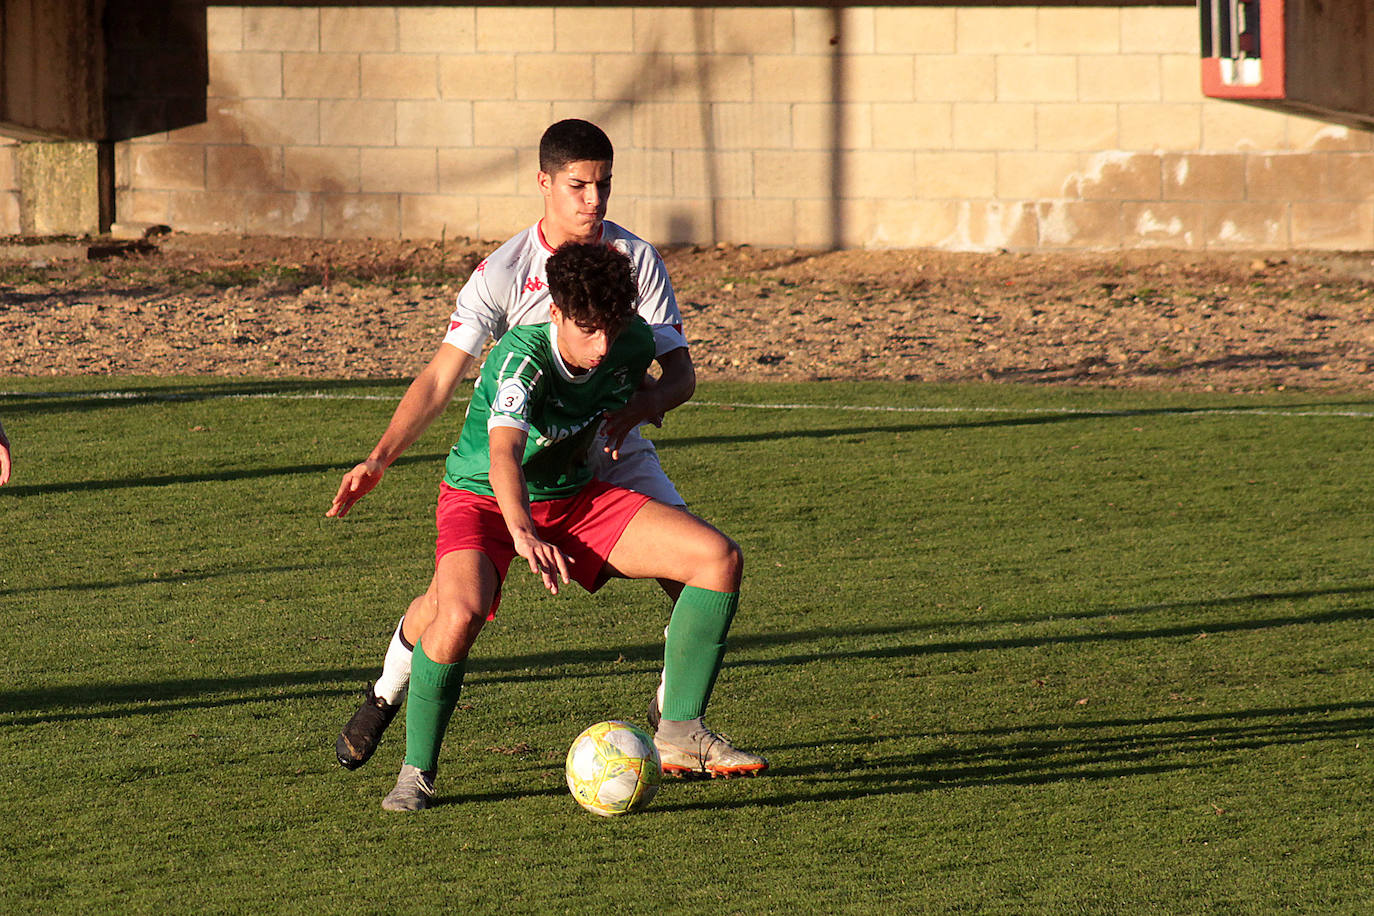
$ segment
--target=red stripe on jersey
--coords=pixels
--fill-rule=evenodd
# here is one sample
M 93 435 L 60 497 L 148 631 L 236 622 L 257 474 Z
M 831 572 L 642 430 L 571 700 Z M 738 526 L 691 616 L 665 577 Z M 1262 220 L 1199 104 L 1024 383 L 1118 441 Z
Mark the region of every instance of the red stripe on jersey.
M 543 221 L 541 218 L 536 225 L 536 230 L 538 239 L 541 244 L 548 252 L 552 253 L 556 251 L 554 247 L 550 245 L 545 236 L 543 230 Z M 599 227 L 597 242 L 603 241 L 605 234 L 604 220 Z
M 543 232 L 542 224 L 543 220 L 541 219 L 536 225 L 536 230 L 539 241 L 544 248 L 551 253 L 556 250 L 548 243 Z

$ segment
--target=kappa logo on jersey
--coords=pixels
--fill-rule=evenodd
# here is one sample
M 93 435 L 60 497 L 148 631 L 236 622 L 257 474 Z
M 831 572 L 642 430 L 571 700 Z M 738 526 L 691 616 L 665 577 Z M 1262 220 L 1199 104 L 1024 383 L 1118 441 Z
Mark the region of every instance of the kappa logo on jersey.
M 487 265 L 487 260 L 483 259 L 479 263 L 474 270 L 474 273 L 480 274 L 484 273 Z
M 495 411 L 506 414 L 523 415 L 525 410 L 528 397 L 528 392 L 524 385 L 517 379 L 508 379 L 500 384 L 497 391 L 494 405 Z
M 524 286 L 525 292 L 538 292 L 546 288 L 546 284 L 537 277 L 529 277 Z

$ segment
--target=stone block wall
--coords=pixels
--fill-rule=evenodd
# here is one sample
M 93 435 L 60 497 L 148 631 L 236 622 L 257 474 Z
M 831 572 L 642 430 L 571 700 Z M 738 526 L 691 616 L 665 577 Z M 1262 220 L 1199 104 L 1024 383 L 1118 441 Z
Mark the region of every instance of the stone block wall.
M 0 136 L 0 234 L 15 235 L 20 233 L 20 219 L 17 152 L 18 144 L 12 140 Z
M 604 126 L 618 147 L 611 216 L 658 243 L 746 242 L 759 245 L 1045 249 L 1186 248 L 1374 248 L 1374 146 L 1368 133 L 1201 96 L 1197 13 L 1191 6 L 1104 5 L 1097 7 L 674 7 L 210 6 L 207 15 L 209 84 L 205 123 L 121 142 L 116 149 L 118 219 L 167 223 L 180 230 L 326 236 L 504 238 L 539 216 L 535 146 L 542 128 L 559 117 L 585 117 Z M 8 216 L 0 183 L 0 222 Z

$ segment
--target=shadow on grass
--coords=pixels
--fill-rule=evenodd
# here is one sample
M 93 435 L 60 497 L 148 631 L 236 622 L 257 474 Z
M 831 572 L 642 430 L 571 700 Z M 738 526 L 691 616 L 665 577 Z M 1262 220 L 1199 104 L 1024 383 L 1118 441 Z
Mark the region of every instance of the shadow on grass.
M 1374 609 L 1360 608 L 1285 616 L 1248 617 L 1237 620 L 1192 619 L 1183 624 L 1152 628 L 932 642 L 853 649 L 830 646 L 838 635 L 848 640 L 911 635 L 954 626 L 997 626 L 1028 623 L 1028 619 L 921 623 L 861 627 L 821 628 L 770 634 L 740 634 L 731 638 L 726 668 L 769 668 L 924 656 L 942 653 L 995 651 L 1054 645 L 1199 636 L 1205 634 L 1374 619 Z M 17 715 L 6 724 L 16 725 L 161 714 L 185 709 L 222 707 L 269 700 L 327 698 L 355 694 L 377 671 L 370 667 L 212 678 L 85 685 L 0 692 L 0 715 Z M 486 686 L 614 676 L 650 676 L 660 670 L 662 643 L 583 646 L 567 650 L 492 657 L 475 652 L 469 663 L 469 685 Z M 1247 595 L 1097 612 L 1106 617 L 1170 610 L 1199 609 L 1372 592 L 1374 585 Z M 748 657 L 759 650 L 809 643 L 817 644 L 817 650 L 779 656 Z M 1049 623 L 1062 618 L 1051 615 L 1041 619 Z
M 1194 638 L 1210 634 L 1269 629 L 1278 627 L 1374 620 L 1374 608 L 1362 608 L 1305 615 L 1252 618 L 1229 621 L 1194 621 L 1173 626 L 1070 634 L 963 640 L 924 643 L 836 653 L 820 653 L 821 658 L 843 658 L 848 660 L 885 659 L 951 653 L 999 650 L 1106 642 L 1177 638 L 1186 637 Z M 739 667 L 801 664 L 819 659 L 816 654 L 803 655 L 762 660 L 745 660 L 734 663 Z
M 292 465 L 258 468 L 238 468 L 211 472 L 104 479 L 28 485 L 13 485 L 0 488 L 0 498 L 30 496 L 44 494 L 93 492 L 187 484 L 254 480 L 274 477 L 342 472 L 352 468 L 358 459 L 356 455 L 340 462 Z M 404 455 L 394 461 L 391 468 L 422 463 L 438 464 L 447 457 L 448 452 L 440 453 Z
M 1365 607 L 1294 615 L 1247 616 L 1239 619 L 1197 618 L 1175 625 L 964 640 L 920 641 L 920 634 L 965 627 L 984 628 L 1076 621 L 1108 621 L 1133 615 L 1188 610 L 1201 611 L 1334 596 L 1374 594 L 1374 585 L 1285 592 L 1272 592 L 1033 617 L 951 620 L 883 625 L 821 627 L 777 633 L 730 635 L 725 668 L 801 667 L 836 661 L 856 661 L 1122 641 L 1178 638 L 1292 626 L 1374 620 L 1374 609 Z M 499 659 L 483 658 L 475 653 L 469 664 L 470 676 L 485 683 L 529 683 L 575 677 L 598 677 L 655 672 L 663 655 L 661 642 L 588 647 L 580 650 L 503 657 Z M 918 637 L 902 644 L 867 648 L 837 648 L 833 642 L 904 637 Z M 762 657 L 758 653 L 780 647 L 815 644 L 815 650 Z M 596 666 L 594 671 L 567 671 L 567 666 Z
M 739 780 L 666 780 L 648 813 L 789 806 L 977 787 L 1050 785 L 1067 782 L 1082 783 L 1214 768 L 1229 756 L 1273 747 L 1331 741 L 1357 742 L 1374 730 L 1374 700 L 1325 705 L 1045 723 L 1009 728 L 942 732 L 937 735 L 879 734 L 803 743 L 773 744 L 764 749 L 773 758 L 770 772 L 750 779 L 747 794 L 737 791 Z M 562 786 L 440 796 L 441 803 L 479 803 L 564 795 Z M 884 754 L 873 750 L 888 742 L 930 742 L 938 739 L 945 746 L 916 753 Z M 534 784 L 540 773 L 558 778 L 557 765 L 532 759 L 521 768 Z
M 329 670 L 286 672 L 235 677 L 196 678 L 179 680 L 79 685 L 4 692 L 0 694 L 0 716 L 16 714 L 14 718 L 0 720 L 7 726 L 94 720 L 166 714 L 191 709 L 217 709 L 257 703 L 337 697 L 347 695 L 361 696 L 362 684 L 377 673 L 375 668 L 342 668 Z
M 227 567 L 211 571 L 179 572 L 166 575 L 154 575 L 118 580 L 54 583 L 31 587 L 0 589 L 0 598 L 27 595 L 70 592 L 77 593 L 126 588 L 136 588 L 151 585 L 166 586 L 233 577 L 241 577 L 288 572 L 320 572 L 321 564 L 256 567 Z
M 131 379 L 126 384 L 117 377 L 112 377 L 108 388 L 95 390 L 78 389 L 28 392 L 0 392 L 0 414 L 5 416 L 95 410 L 107 410 L 142 406 L 162 402 L 190 402 L 240 397 L 298 396 L 318 392 L 344 392 L 356 389 L 396 388 L 395 401 L 399 399 L 410 379 L 392 378 L 362 379 L 264 379 L 237 380 L 223 379 L 166 383 Z
M 324 699 L 345 696 L 360 697 L 365 683 L 376 678 L 381 660 L 379 655 L 376 665 L 269 674 L 158 681 L 71 685 L 0 692 L 0 727 L 157 715 L 196 709 L 216 709 L 270 701 Z M 504 683 L 524 683 L 606 677 L 610 675 L 638 675 L 647 678 L 661 670 L 659 661 L 626 664 L 621 650 L 584 649 L 535 654 L 499 659 L 479 659 L 475 653 L 468 666 L 467 682 L 470 688 L 482 688 Z M 662 645 L 639 647 L 661 657 Z
M 726 659 L 729 667 L 765 667 L 801 665 L 827 659 L 853 660 L 901 658 L 950 653 L 985 651 L 1106 642 L 1189 637 L 1292 626 L 1374 620 L 1374 608 L 1362 607 L 1306 614 L 1243 617 L 1238 619 L 1192 618 L 1185 623 L 1147 628 L 1103 629 L 1092 632 L 1066 633 L 911 643 L 876 648 L 838 651 L 826 650 L 795 655 L 753 659 Z M 1255 593 L 1249 595 L 1197 600 L 1028 618 L 969 620 L 874 628 L 839 628 L 823 631 L 824 637 L 797 633 L 778 638 L 756 637 L 755 646 L 854 636 L 910 634 L 924 630 L 1033 624 L 1078 620 L 1112 620 L 1119 617 L 1176 610 L 1221 608 L 1287 601 L 1297 601 L 1335 595 L 1360 595 L 1374 592 L 1374 586 L 1354 586 L 1329 589 Z M 731 638 L 731 647 L 737 651 L 750 642 L 751 637 Z
M 860 437 L 871 435 L 1044 426 L 1048 425 L 1109 419 L 1136 419 L 1154 417 L 1197 417 L 1243 415 L 1267 416 L 1277 413 L 1301 413 L 1305 411 L 1336 413 L 1342 410 L 1374 411 L 1374 402 L 1367 401 L 1200 407 L 1171 407 L 1113 410 L 1109 409 L 1091 409 L 1028 413 L 1013 407 L 1005 408 L 1005 413 L 1021 415 L 992 419 L 970 419 L 966 421 L 937 421 L 838 426 L 803 430 L 782 430 L 675 437 L 671 431 L 656 433 L 653 438 L 657 444 L 670 448 L 799 439 L 824 439 L 853 436 Z M 825 405 L 816 405 L 816 411 L 826 410 Z M 747 405 L 735 409 L 748 410 Z
M 1335 741 L 1354 742 L 1368 737 L 1374 726 L 1374 700 L 1348 703 L 1120 719 L 1045 723 L 1011 729 L 942 733 L 938 739 L 953 744 L 924 752 L 885 754 L 872 750 L 887 741 L 934 740 L 937 736 L 899 735 L 860 736 L 836 741 L 769 746 L 775 768 L 761 779 L 780 782 L 781 790 L 756 797 L 672 802 L 662 793 L 654 808 L 664 811 L 753 807 L 774 807 L 987 786 L 1029 786 L 1109 780 L 1214 768 L 1231 756 L 1279 746 Z M 819 762 L 791 765 L 789 757 Z M 994 740 L 1014 734 L 1026 736 L 1020 740 Z

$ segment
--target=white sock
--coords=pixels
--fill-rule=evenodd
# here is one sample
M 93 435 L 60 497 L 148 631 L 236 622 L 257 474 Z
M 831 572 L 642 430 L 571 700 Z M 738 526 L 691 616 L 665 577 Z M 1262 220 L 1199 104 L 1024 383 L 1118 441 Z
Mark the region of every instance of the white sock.
M 398 705 L 405 695 L 410 677 L 413 646 L 406 642 L 402 632 L 403 618 L 397 626 L 387 650 L 382 673 L 373 687 L 374 695 L 391 705 Z
M 660 681 L 657 690 L 657 701 L 660 714 L 664 704 L 665 699 L 666 669 L 660 672 Z M 669 627 L 665 626 L 663 633 L 666 642 Z

